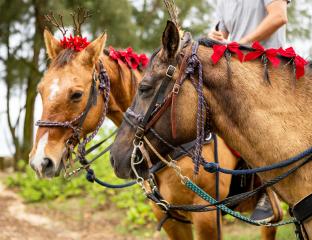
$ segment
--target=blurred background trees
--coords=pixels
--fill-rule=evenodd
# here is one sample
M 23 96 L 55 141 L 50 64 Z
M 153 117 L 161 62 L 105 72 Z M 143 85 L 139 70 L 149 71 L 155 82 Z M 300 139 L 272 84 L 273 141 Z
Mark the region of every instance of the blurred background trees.
M 62 14 L 67 28 L 72 25 L 70 13 L 79 6 L 92 11 L 93 15 L 83 27 L 83 35 L 92 40 L 105 30 L 108 34 L 107 46 L 111 45 L 117 48 L 125 48 L 131 45 L 136 51 L 150 53 L 160 45 L 160 38 L 168 17 L 161 0 L 64 0 L 60 1 L 44 0 L 0 0 L 0 123 L 0 171 L 1 169 L 1 158 L 4 154 L 12 156 L 12 165 L 16 169 L 23 169 L 25 164 L 17 165 L 18 161 L 23 162 L 28 162 L 28 154 L 32 145 L 34 129 L 34 113 L 37 106 L 35 102 L 37 94 L 36 87 L 47 65 L 47 58 L 45 52 L 43 40 L 43 29 L 48 27 L 42 16 L 49 11 Z M 134 227 L 138 224 L 145 225 L 153 219 L 150 208 L 146 204 L 139 188 L 135 186 L 129 191 L 118 191 L 101 188 L 95 185 L 91 185 L 81 176 L 69 181 L 60 178 L 49 181 L 36 179 L 32 170 L 25 168 L 27 170 L 13 175 L 7 179 L 7 185 L 18 189 L 20 194 L 26 202 L 31 202 L 77 198 L 89 205 L 89 199 L 96 208 L 112 203 L 127 212 L 125 222 L 127 229 Z M 311 47 L 312 43 L 312 0 L 293 0 L 289 8 L 288 41 L 305 57 L 312 55 Z M 183 29 L 190 31 L 195 38 L 206 34 L 216 23 L 214 8 L 216 0 L 176 0 L 180 13 L 180 19 Z M 114 179 L 114 174 L 106 156 L 93 166 L 99 178 L 118 184 L 120 180 Z M 100 135 L 103 136 L 107 134 L 107 129 L 102 129 Z M 56 32 L 56 37 L 60 38 L 61 34 Z M 288 234 L 285 239 L 290 239 Z
M 112 45 L 117 48 L 124 48 L 131 46 L 137 51 L 150 52 L 159 46 L 161 34 L 168 16 L 161 0 L 101 0 L 96 1 L 74 0 L 53 1 L 33 0 L 0 0 L 0 85 L 6 93 L 1 96 L 0 116 L 2 121 L 1 134 L 5 135 L 6 142 L 15 160 L 15 168 L 17 160 L 23 159 L 27 160 L 33 139 L 34 116 L 36 93 L 36 86 L 40 80 L 46 67 L 46 58 L 42 36 L 43 30 L 46 26 L 43 15 L 49 11 L 53 11 L 64 15 L 65 25 L 70 27 L 72 23 L 69 13 L 79 6 L 92 11 L 93 15 L 84 27 L 83 31 L 91 40 L 106 30 L 108 34 L 108 45 Z M 180 13 L 180 20 L 184 29 L 188 30 L 196 37 L 208 32 L 216 22 L 214 10 L 216 0 L 176 0 Z M 311 4 L 312 0 L 296 0 L 291 3 L 289 10 L 288 40 L 302 46 L 303 41 L 306 49 L 300 49 L 308 55 L 312 43 L 311 38 L 312 13 Z M 4 148 L 2 139 L 0 143 L 0 150 Z

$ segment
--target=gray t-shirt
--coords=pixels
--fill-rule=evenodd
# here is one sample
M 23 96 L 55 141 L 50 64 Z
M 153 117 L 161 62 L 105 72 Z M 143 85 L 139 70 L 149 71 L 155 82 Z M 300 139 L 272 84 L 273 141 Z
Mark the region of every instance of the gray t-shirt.
M 275 0 L 218 0 L 217 11 L 218 16 L 220 24 L 219 25 L 219 31 L 227 32 L 231 35 L 229 37 L 231 41 L 238 41 L 251 32 L 254 31 L 266 16 L 267 14 L 266 6 L 273 2 Z M 270 38 L 261 42 L 262 45 L 266 48 L 275 48 L 284 47 L 286 43 L 286 26 L 284 25 L 272 34 Z

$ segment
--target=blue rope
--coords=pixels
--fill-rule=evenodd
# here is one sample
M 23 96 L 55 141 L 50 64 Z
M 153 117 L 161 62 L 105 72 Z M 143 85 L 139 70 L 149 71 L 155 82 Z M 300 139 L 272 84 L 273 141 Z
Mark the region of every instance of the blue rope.
M 280 168 L 286 167 L 301 160 L 302 159 L 312 154 L 312 147 L 295 156 L 284 161 L 272 164 L 272 165 L 257 168 L 249 169 L 237 170 L 233 170 L 222 168 L 220 167 L 218 163 L 212 162 L 206 162 L 202 163 L 203 166 L 206 171 L 210 173 L 221 172 L 225 174 L 238 175 L 252 174 L 269 171 Z
M 122 184 L 118 184 L 114 185 L 100 180 L 101 179 L 96 178 L 94 171 L 92 169 L 88 169 L 87 171 L 86 178 L 89 182 L 95 182 L 104 187 L 108 188 L 117 189 L 129 187 L 137 183 L 135 182 L 137 181 L 126 182 L 128 183 Z

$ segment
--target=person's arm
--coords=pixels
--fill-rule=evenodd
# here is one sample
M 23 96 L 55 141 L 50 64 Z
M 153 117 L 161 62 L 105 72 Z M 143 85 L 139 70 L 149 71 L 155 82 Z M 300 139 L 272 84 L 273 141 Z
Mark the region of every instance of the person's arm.
M 287 15 L 287 1 L 285 0 L 274 0 L 266 6 L 266 9 L 268 13 L 267 15 L 255 30 L 241 39 L 239 43 L 243 44 L 247 44 L 256 41 L 260 41 L 264 40 L 268 38 L 282 26 L 286 24 L 288 20 Z

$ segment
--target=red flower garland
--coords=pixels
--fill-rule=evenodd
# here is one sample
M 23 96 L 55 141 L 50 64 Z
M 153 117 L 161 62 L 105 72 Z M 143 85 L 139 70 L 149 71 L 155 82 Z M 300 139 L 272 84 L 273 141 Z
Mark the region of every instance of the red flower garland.
M 89 41 L 88 43 L 87 38 L 83 38 L 79 36 L 74 36 L 73 38 L 71 34 L 69 38 L 65 36 L 64 36 L 62 40 L 60 40 L 60 43 L 64 49 L 71 49 L 78 52 L 82 50 L 89 45 Z
M 213 45 L 213 53 L 211 59 L 214 64 L 218 63 L 220 59 L 224 56 L 225 51 L 228 50 L 232 53 L 236 53 L 240 61 L 250 61 L 258 58 L 265 54 L 268 59 L 274 67 L 278 67 L 281 61 L 278 57 L 278 55 L 288 58 L 293 60 L 295 65 L 296 71 L 296 78 L 298 79 L 305 75 L 305 66 L 309 63 L 300 56 L 296 54 L 295 50 L 291 47 L 286 49 L 285 50 L 281 48 L 277 49 L 266 49 L 258 42 L 253 42 L 252 47 L 256 50 L 245 55 L 244 55 L 239 48 L 240 44 L 233 42 L 226 45 L 218 45 L 220 44 Z
M 140 66 L 142 66 L 144 68 L 146 67 L 149 61 L 149 60 L 145 54 L 141 54 L 139 55 L 134 52 L 132 48 L 128 48 L 125 50 L 124 51 L 120 50 L 115 50 L 114 48 L 110 46 L 109 49 L 109 56 L 114 60 L 118 61 L 119 65 L 121 62 L 127 64 L 128 67 L 132 69 L 136 69 Z

